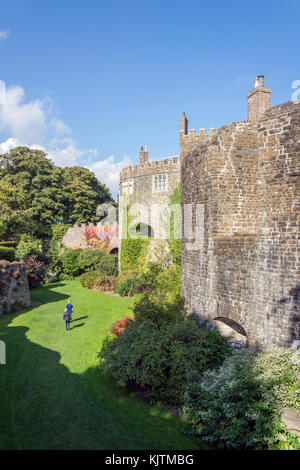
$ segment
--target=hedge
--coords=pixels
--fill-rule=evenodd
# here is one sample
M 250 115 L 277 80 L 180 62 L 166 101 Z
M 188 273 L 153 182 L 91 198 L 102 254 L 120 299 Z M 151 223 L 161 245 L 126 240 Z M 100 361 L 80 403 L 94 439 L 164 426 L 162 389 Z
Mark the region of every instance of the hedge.
M 18 244 L 18 242 L 16 241 L 4 241 L 0 242 L 0 247 L 4 247 L 15 248 Z
M 15 249 L 10 247 L 0 246 L 0 260 L 4 260 L 9 261 L 11 262 L 15 260 Z
M 136 266 L 140 257 L 145 257 L 147 253 L 148 246 L 150 242 L 150 238 L 146 239 L 147 238 L 138 238 L 136 239 L 128 238 L 121 241 L 121 257 L 120 261 L 121 265 L 121 270 L 132 266 Z

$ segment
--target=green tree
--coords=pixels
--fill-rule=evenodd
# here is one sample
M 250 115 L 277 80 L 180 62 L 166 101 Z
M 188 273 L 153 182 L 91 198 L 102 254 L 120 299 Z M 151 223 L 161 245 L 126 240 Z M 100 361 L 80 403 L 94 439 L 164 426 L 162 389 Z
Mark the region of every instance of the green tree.
M 96 211 L 98 205 L 104 202 L 113 202 L 111 195 L 106 186 L 99 182 L 93 173 L 84 168 L 74 167 L 63 169 L 54 165 L 42 150 L 33 150 L 26 147 L 16 147 L 7 154 L 0 155 L 0 202 L 1 206 L 0 221 L 0 238 L 6 239 L 11 237 L 15 238 L 24 232 L 39 238 L 48 235 L 52 235 L 51 225 L 58 222 L 69 223 L 78 223 L 97 220 Z

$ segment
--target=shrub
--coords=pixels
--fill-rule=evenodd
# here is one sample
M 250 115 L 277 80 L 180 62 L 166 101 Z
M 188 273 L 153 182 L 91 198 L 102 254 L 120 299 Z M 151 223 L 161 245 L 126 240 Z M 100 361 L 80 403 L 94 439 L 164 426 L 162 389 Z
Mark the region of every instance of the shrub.
M 132 277 L 128 277 L 123 280 L 117 282 L 117 293 L 121 296 L 133 296 L 139 293 L 139 291 L 140 281 L 138 276 L 134 276 Z
M 0 260 L 5 260 L 11 262 L 15 260 L 15 249 L 11 247 L 1 246 L 0 247 Z
M 81 274 L 81 272 L 78 259 L 79 254 L 79 250 L 77 249 L 73 249 L 65 248 L 61 256 L 61 260 L 63 271 L 64 274 L 73 276 L 77 276 Z
M 100 250 L 89 248 L 83 248 L 85 249 L 80 249 L 76 250 L 76 251 L 78 258 L 78 268 L 80 273 L 88 272 L 90 271 L 99 269 L 100 264 L 102 260 L 105 256 L 106 255 L 105 253 L 100 251 Z
M 159 327 L 167 323 L 172 323 L 184 320 L 186 317 L 186 313 L 184 305 L 184 300 L 180 295 L 170 300 L 167 298 L 159 298 L 155 295 L 153 295 L 148 292 L 145 292 L 137 297 L 132 308 L 136 322 L 142 322 L 148 320 L 152 322 Z
M 103 253 L 103 255 L 100 261 L 98 268 L 101 274 L 103 274 L 111 276 L 116 276 L 118 273 L 118 256 L 117 254 L 113 254 Z
M 145 257 L 146 255 L 150 239 L 146 238 L 136 238 L 138 239 L 130 238 L 122 239 L 121 244 L 121 270 L 125 269 L 132 266 L 136 266 L 140 257 Z
M 36 288 L 37 287 L 44 282 L 45 276 L 45 266 L 43 262 L 36 259 L 30 256 L 26 258 L 25 262 L 28 279 L 28 281 L 30 289 Z
M 195 372 L 190 375 L 185 402 L 184 410 L 196 431 L 201 434 L 203 438 L 211 443 L 227 448 L 241 449 L 250 448 L 263 449 L 276 445 L 281 441 L 289 442 L 288 447 L 295 440 L 281 421 L 280 417 L 284 407 L 292 407 L 300 409 L 300 384 L 296 377 L 300 365 L 299 355 L 290 350 L 275 347 L 263 351 L 253 348 L 235 351 L 224 362 L 218 370 L 208 371 L 201 377 Z
M 27 234 L 23 234 L 18 244 L 16 251 L 16 255 L 17 257 L 25 260 L 28 257 L 38 258 L 42 258 L 43 256 L 42 244 L 40 240 L 34 238 Z
M 160 328 L 148 319 L 142 322 L 129 321 L 123 333 L 113 339 L 107 338 L 104 342 L 99 355 L 103 365 L 112 375 L 120 386 L 134 385 L 140 387 L 150 395 L 153 400 L 160 400 L 169 404 L 178 404 L 185 389 L 189 372 L 194 369 L 201 373 L 208 368 L 218 366 L 229 352 L 230 348 L 217 332 L 198 329 L 194 320 L 190 319 L 180 323 L 165 324 Z
M 116 289 L 116 278 L 113 276 L 103 275 L 98 277 L 93 285 L 93 289 L 97 291 L 112 293 L 115 293 Z
M 80 276 L 80 281 L 83 287 L 90 289 L 93 289 L 94 285 L 96 281 L 99 277 L 99 272 L 95 271 L 91 272 L 85 273 Z
M 134 318 L 135 317 L 126 315 L 120 320 L 115 321 L 111 327 L 110 332 L 114 335 L 118 336 L 123 332 L 126 327 L 130 322 L 134 321 Z
M 2 241 L 1 243 L 0 241 L 0 246 L 4 247 L 15 248 L 18 244 L 18 242 L 14 241 Z
M 53 224 L 51 228 L 52 234 L 52 239 L 58 242 L 61 242 L 68 230 L 71 226 L 70 224 L 66 224 L 60 223 L 62 224 Z

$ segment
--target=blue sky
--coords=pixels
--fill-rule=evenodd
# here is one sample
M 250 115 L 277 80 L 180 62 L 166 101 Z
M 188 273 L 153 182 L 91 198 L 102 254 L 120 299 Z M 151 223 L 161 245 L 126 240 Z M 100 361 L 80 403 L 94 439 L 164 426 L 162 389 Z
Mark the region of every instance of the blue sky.
M 7 103 L 0 106 L 0 150 L 5 151 L 17 143 L 41 147 L 61 166 L 77 164 L 86 165 L 95 171 L 98 177 L 109 185 L 115 196 L 117 188 L 118 174 L 121 167 L 138 161 L 138 152 L 141 145 L 148 145 L 151 158 L 155 159 L 179 153 L 179 120 L 182 110 L 186 112 L 191 128 L 213 127 L 217 128 L 228 122 L 247 119 L 246 96 L 258 74 L 265 74 L 265 85 L 272 87 L 272 105 L 290 100 L 292 95 L 292 81 L 300 80 L 299 59 L 299 32 L 300 6 L 298 1 L 221 1 L 207 2 L 193 1 L 120 1 L 110 2 L 99 0 L 0 0 L 0 79 L 6 83 Z

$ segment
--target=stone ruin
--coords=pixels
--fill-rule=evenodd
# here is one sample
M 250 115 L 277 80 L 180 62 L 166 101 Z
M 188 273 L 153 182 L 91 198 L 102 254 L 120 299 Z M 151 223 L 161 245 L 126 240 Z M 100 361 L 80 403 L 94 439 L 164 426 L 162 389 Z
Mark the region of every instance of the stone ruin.
M 0 263 L 0 315 L 13 312 L 29 306 L 31 305 L 26 269 L 24 264 L 20 262 L 10 262 L 2 260 Z

